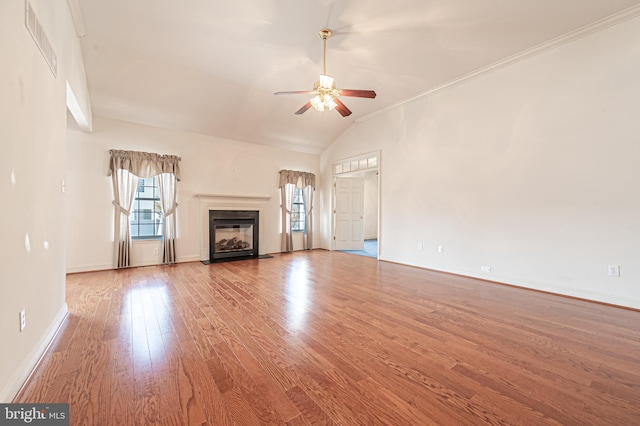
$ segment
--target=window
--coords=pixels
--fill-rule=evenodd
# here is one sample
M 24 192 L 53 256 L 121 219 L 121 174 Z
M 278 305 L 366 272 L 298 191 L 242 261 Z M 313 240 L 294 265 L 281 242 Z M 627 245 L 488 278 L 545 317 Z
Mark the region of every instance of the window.
M 157 182 L 157 177 L 140 179 L 136 196 L 132 207 L 131 228 L 131 235 L 132 239 L 154 239 L 162 237 L 163 223 L 163 216 L 161 207 Z
M 378 153 L 371 153 L 349 160 L 345 160 L 342 162 L 333 164 L 333 174 L 336 175 L 346 173 L 354 172 L 359 170 L 363 170 L 374 169 L 378 167 Z
M 152 219 L 152 210 L 150 209 L 144 209 L 140 210 L 134 210 L 134 220 L 137 221 L 151 221 Z
M 303 193 L 302 189 L 296 188 L 294 195 L 291 218 L 292 231 L 297 231 L 302 232 L 306 230 L 305 226 L 305 222 L 306 212 L 304 202 Z

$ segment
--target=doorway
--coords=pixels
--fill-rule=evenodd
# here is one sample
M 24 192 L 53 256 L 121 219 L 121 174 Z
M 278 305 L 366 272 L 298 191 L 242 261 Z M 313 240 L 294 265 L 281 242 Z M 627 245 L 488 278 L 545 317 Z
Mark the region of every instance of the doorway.
M 334 190 L 333 195 L 333 250 L 369 257 L 378 258 L 380 251 L 379 240 L 380 184 L 379 153 L 375 152 L 333 163 Z

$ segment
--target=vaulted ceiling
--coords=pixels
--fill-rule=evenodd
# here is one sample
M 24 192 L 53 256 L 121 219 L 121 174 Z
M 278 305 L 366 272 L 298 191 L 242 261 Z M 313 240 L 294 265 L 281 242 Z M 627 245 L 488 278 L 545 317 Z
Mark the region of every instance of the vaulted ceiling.
M 639 0 L 299 0 L 222 1 L 211 0 L 76 0 L 85 26 L 81 42 L 93 113 L 104 117 L 319 154 L 355 121 L 392 107 L 470 73 L 614 15 L 623 16 L 638 9 Z M 333 76 L 339 88 L 372 89 L 377 92 L 377 99 L 341 98 L 354 114 L 344 118 L 335 111 L 319 112 L 312 109 L 300 116 L 293 113 L 309 100 L 307 95 L 274 96 L 275 91 L 310 90 L 322 71 L 323 52 L 318 30 L 330 28 L 334 34 L 327 42 L 327 73 Z

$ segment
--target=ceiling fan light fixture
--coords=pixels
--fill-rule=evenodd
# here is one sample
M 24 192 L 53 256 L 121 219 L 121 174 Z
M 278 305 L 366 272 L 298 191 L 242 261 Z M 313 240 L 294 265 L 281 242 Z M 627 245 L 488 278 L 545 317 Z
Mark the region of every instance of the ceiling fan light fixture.
M 327 110 L 331 111 L 336 108 L 337 104 L 331 95 L 324 94 L 319 94 L 310 100 L 311 105 L 318 111 L 323 111 Z
M 320 99 L 320 95 L 317 95 L 311 99 L 310 102 L 313 107 L 318 111 L 324 111 L 324 104 Z
M 335 87 L 334 82 L 334 78 L 331 76 L 324 74 L 320 74 L 319 85 L 322 88 L 327 89 L 331 89 Z
M 329 110 L 330 111 L 334 110 L 336 108 L 337 104 L 332 96 L 325 96 L 325 102 L 324 100 L 325 105 Z

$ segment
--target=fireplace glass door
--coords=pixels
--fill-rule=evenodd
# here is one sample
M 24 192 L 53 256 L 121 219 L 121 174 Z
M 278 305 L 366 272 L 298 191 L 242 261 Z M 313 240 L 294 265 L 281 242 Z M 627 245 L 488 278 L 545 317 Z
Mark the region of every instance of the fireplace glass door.
M 234 219 L 222 219 L 214 221 L 214 233 L 215 237 L 214 258 L 219 258 L 233 256 L 248 256 L 253 255 L 254 251 L 253 235 L 254 233 L 254 224 L 252 220 Z

